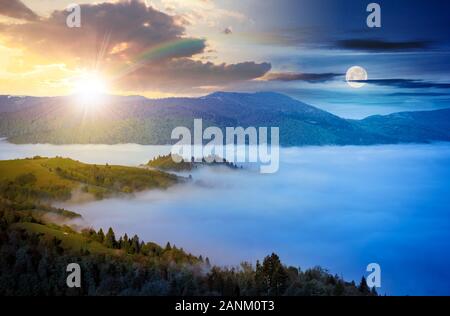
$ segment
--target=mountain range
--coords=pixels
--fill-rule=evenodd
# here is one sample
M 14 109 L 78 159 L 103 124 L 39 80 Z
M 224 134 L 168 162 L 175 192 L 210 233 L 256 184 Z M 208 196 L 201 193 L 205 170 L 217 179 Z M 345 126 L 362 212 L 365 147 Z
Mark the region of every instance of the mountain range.
M 427 111 L 401 112 L 383 116 L 379 115 L 371 116 L 361 120 L 351 120 L 342 118 L 282 94 L 271 92 L 245 93 L 217 92 L 206 96 L 197 98 L 179 98 L 149 99 L 139 96 L 106 96 L 102 104 L 80 104 L 80 100 L 73 96 L 55 97 L 32 97 L 0 96 L 0 137 L 6 137 L 10 142 L 18 143 L 84 144 L 88 143 L 107 144 L 132 143 L 158 145 L 175 143 L 170 137 L 172 130 L 178 126 L 185 126 L 192 129 L 194 117 L 203 119 L 203 127 L 212 126 L 221 127 L 276 126 L 280 128 L 280 144 L 284 146 L 325 145 L 361 145 L 407 143 L 423 143 L 437 141 L 450 141 L 450 109 Z

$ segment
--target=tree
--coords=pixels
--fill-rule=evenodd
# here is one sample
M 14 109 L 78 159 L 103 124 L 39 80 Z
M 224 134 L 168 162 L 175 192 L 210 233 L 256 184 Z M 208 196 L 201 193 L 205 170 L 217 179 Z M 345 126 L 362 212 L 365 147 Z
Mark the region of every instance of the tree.
M 374 296 L 378 296 L 378 294 L 376 290 L 375 286 L 374 286 L 371 291 L 371 295 Z
M 367 284 L 365 277 L 363 276 L 360 283 L 358 287 L 358 291 L 359 290 L 361 294 L 365 295 L 369 295 L 370 294 L 370 290 Z
M 115 248 L 117 243 L 114 232 L 111 227 L 110 227 L 105 237 L 104 244 L 109 248 Z
M 133 254 L 139 253 L 140 251 L 140 244 L 139 237 L 136 235 L 135 234 L 131 240 L 130 252 Z
M 100 228 L 97 235 L 99 237 L 97 237 L 99 242 L 103 243 L 103 242 L 105 238 L 104 232 L 103 232 L 102 228 Z
M 338 280 L 334 288 L 333 295 L 336 296 L 340 296 L 344 295 L 345 289 L 344 282 L 342 280 Z
M 125 233 L 123 237 L 122 247 L 121 245 L 121 247 L 128 253 L 130 250 L 131 245 L 130 242 L 128 235 Z
M 272 255 L 265 258 L 263 262 L 262 269 L 263 285 L 266 290 L 268 295 L 282 295 L 287 287 L 288 275 L 279 258 L 274 252 Z
M 267 291 L 267 290 L 264 283 L 264 277 L 262 269 L 262 267 L 259 260 L 257 260 L 256 263 L 255 280 L 256 294 L 259 295 L 262 293 Z

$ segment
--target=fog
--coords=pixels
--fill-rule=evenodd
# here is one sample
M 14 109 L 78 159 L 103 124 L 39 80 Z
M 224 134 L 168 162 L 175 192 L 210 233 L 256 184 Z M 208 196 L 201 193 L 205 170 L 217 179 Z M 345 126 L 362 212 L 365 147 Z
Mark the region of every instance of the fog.
M 140 164 L 147 163 L 149 159 L 159 154 L 166 154 L 170 153 L 171 146 L 145 146 L 134 144 L 106 145 L 91 144 L 69 145 L 35 144 L 28 144 L 18 145 L 10 143 L 0 138 L 0 160 L 4 160 L 37 156 L 50 157 L 60 156 L 67 157 L 87 163 L 105 164 L 107 163 L 121 165 L 136 166 Z
M 214 264 L 235 265 L 244 260 L 254 262 L 273 252 L 278 253 L 284 262 L 304 269 L 318 264 L 347 279 L 359 281 L 362 275 L 367 275 L 366 266 L 373 262 L 380 264 L 382 271 L 382 283 L 381 294 L 450 294 L 450 185 L 450 144 L 400 145 L 357 147 L 312 147 L 281 149 L 280 170 L 274 174 L 261 174 L 252 169 L 234 170 L 223 168 L 203 168 L 192 173 L 194 179 L 192 183 L 177 186 L 164 191 L 151 191 L 138 194 L 134 198 L 106 200 L 81 204 L 64 204 L 66 208 L 80 213 L 89 224 L 96 228 L 112 226 L 117 234 L 137 234 L 146 241 L 155 241 L 162 245 L 168 241 L 197 255 L 208 256 Z M 104 163 L 103 159 L 110 158 L 109 163 L 138 164 L 150 160 L 148 146 L 130 145 L 118 145 L 127 147 L 104 146 L 91 152 L 77 153 L 76 159 L 89 162 Z M 66 156 L 74 154 L 71 146 L 42 145 L 51 153 Z M 0 143 L 0 156 L 5 157 L 4 144 Z M 16 148 L 16 152 L 25 155 L 26 150 L 7 144 Z M 31 155 L 50 155 L 33 150 Z M 127 152 L 127 148 L 136 148 L 127 155 L 118 153 Z

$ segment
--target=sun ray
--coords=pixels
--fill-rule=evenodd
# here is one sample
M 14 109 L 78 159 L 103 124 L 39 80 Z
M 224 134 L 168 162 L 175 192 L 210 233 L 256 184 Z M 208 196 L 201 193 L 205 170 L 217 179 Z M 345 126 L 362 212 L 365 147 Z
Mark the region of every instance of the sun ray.
M 78 101 L 82 102 L 83 106 L 90 105 L 94 105 L 101 101 L 102 97 L 106 94 L 107 90 L 107 86 L 105 82 L 98 73 L 85 73 L 77 79 L 74 85 L 74 94 L 78 97 Z

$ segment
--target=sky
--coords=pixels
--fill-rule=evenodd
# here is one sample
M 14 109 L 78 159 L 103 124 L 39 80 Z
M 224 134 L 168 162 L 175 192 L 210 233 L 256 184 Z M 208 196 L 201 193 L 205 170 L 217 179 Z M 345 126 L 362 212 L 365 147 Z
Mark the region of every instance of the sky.
M 88 83 L 93 76 L 109 94 L 142 95 L 149 97 L 200 96 L 216 91 L 272 91 L 281 92 L 343 117 L 356 118 L 399 111 L 429 110 L 449 107 L 450 102 L 450 2 L 445 0 L 415 0 L 377 1 L 381 9 L 381 28 L 368 28 L 366 21 L 368 0 L 118 0 L 111 1 L 40 0 L 0 0 L 0 94 L 47 96 L 73 94 L 81 82 Z M 363 67 L 369 75 L 362 88 L 352 88 L 345 80 L 346 70 L 355 65 Z M 66 26 L 67 6 L 72 3 L 80 4 L 81 28 L 70 28 Z

